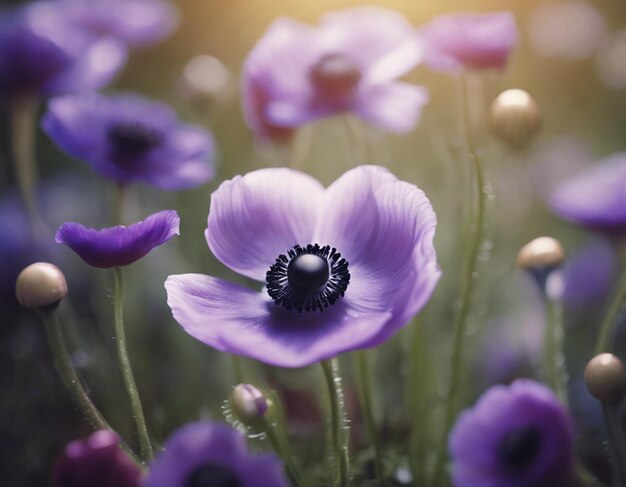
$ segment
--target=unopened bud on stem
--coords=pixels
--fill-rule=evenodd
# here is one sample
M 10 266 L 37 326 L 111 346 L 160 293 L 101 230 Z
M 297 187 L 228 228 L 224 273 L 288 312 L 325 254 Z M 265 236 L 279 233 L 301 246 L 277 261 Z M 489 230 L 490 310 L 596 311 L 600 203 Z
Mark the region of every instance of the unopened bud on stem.
M 68 289 L 65 277 L 61 270 L 52 264 L 49 263 L 39 262 L 26 267 L 19 275 L 16 282 L 16 296 L 19 303 L 23 306 L 36 309 L 52 309 L 59 305 L 61 300 L 67 296 Z
M 490 111 L 490 123 L 492 132 L 510 147 L 517 149 L 526 145 L 538 132 L 541 126 L 541 112 L 538 104 L 526 91 L 519 89 L 510 89 L 501 93 L 492 103 Z
M 609 353 L 602 353 L 591 359 L 585 369 L 585 381 L 588 389 L 591 395 L 600 401 L 611 404 L 619 404 L 626 394 L 626 370 L 620 359 L 614 355 Z

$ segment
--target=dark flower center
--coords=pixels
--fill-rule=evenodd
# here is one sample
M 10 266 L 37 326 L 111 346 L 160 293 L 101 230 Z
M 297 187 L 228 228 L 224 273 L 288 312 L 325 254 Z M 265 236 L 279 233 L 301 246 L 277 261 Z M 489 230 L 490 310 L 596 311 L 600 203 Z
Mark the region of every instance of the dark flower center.
M 350 58 L 342 54 L 329 54 L 322 57 L 313 67 L 310 74 L 310 79 L 322 97 L 326 99 L 338 102 L 351 100 L 355 89 L 361 78 L 361 72 L 357 64 Z
M 286 255 L 280 254 L 266 275 L 267 289 L 268 293 L 277 305 L 281 305 L 288 310 L 295 309 L 299 312 L 317 310 L 322 311 L 335 303 L 338 299 L 344 295 L 350 280 L 350 274 L 348 270 L 348 263 L 335 249 L 327 245 L 322 247 L 318 244 L 310 244 L 305 247 L 296 244 Z
M 506 434 L 500 441 L 497 447 L 497 459 L 509 469 L 516 472 L 521 472 L 530 466 L 537 456 L 541 448 L 541 434 L 537 427 L 530 426 L 511 431 Z
M 238 477 L 230 468 L 224 465 L 216 463 L 206 463 L 193 471 L 188 477 L 183 487 L 241 487 L 242 483 Z
M 159 133 L 153 129 L 139 122 L 128 122 L 124 123 L 117 123 L 111 126 L 108 131 L 108 137 L 113 147 L 115 154 L 119 156 L 140 156 L 160 143 L 161 137 Z

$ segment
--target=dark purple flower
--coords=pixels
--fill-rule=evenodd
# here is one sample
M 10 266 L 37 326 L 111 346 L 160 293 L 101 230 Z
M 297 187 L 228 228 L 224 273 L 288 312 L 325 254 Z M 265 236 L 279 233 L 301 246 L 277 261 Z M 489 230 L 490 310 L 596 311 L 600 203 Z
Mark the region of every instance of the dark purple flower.
M 33 95 L 50 96 L 67 93 L 96 90 L 109 83 L 125 63 L 127 55 L 125 47 L 114 39 L 100 39 L 80 29 L 75 28 L 62 18 L 31 15 L 31 9 L 36 9 L 39 3 L 33 3 L 17 11 L 0 14 L 0 96 Z
M 325 14 L 317 28 L 286 17 L 275 21 L 256 45 L 245 62 L 243 78 L 243 105 L 247 123 L 260 138 L 276 140 L 288 138 L 294 128 L 315 120 L 344 112 L 353 112 L 362 119 L 392 132 L 403 133 L 411 130 L 419 117 L 421 107 L 426 103 L 428 96 L 424 88 L 394 81 L 414 68 L 421 61 L 423 49 L 412 27 L 400 13 L 377 7 L 361 7 Z
M 112 37 L 130 46 L 147 45 L 157 42 L 171 34 L 178 24 L 179 18 L 177 9 L 170 3 L 164 0 L 53 0 L 38 2 L 31 10 L 31 15 L 44 19 L 64 20 L 99 37 Z
M 542 384 L 532 380 L 520 379 L 507 386 L 494 386 L 484 393 L 473 408 L 462 413 L 449 437 L 449 449 L 453 464 L 453 483 L 455 487 L 567 487 L 571 485 L 573 461 L 573 428 L 566 411 L 551 390 Z
M 476 70 L 489 69 L 504 69 L 507 63 L 510 52 L 517 42 L 518 34 L 514 18 L 512 12 L 496 12 L 485 14 L 454 14 L 437 17 L 425 25 L 420 30 L 420 34 L 425 44 L 425 63 L 433 69 L 444 71 L 458 71 L 462 69 Z
M 179 234 L 179 215 L 173 210 L 166 210 L 151 215 L 144 220 L 126 227 L 122 225 L 99 230 L 87 227 L 75 222 L 65 222 L 58 230 L 55 238 L 56 242 L 67 245 L 87 263 L 92 266 L 102 268 L 108 268 L 128 265 L 140 259 L 156 247 L 165 243 L 175 236 Z
M 437 220 L 428 199 L 417 187 L 399 180 L 383 167 L 363 166 L 349 171 L 325 190 L 319 182 L 306 174 L 286 168 L 262 169 L 224 182 L 212 195 L 206 236 L 209 247 L 222 263 L 246 277 L 267 284 L 261 292 L 216 278 L 197 274 L 170 276 L 165 284 L 174 317 L 193 337 L 219 350 L 252 357 L 267 363 L 288 367 L 305 366 L 349 350 L 378 346 L 407 322 L 428 302 L 440 275 L 432 242 Z
M 66 446 L 64 454 L 60 457 L 55 466 L 53 477 L 53 487 L 139 487 L 142 473 L 139 467 L 120 449 L 118 435 L 108 430 L 100 430 L 85 439 L 73 441 Z
M 555 188 L 550 199 L 550 205 L 553 211 L 560 217 L 591 229 L 612 234 L 622 234 L 626 232 L 626 153 L 617 153 L 594 166 L 571 178 L 564 181 Z
M 206 130 L 179 123 L 174 112 L 166 105 L 136 96 L 128 95 L 106 96 L 93 94 L 71 95 L 51 100 L 49 110 L 42 119 L 42 128 L 62 150 L 75 157 L 89 162 L 97 173 L 120 183 L 142 181 L 167 190 L 176 190 L 194 187 L 209 181 L 214 176 L 214 144 L 212 136 Z
M 274 454 L 251 455 L 247 448 L 244 435 L 224 424 L 208 422 L 199 422 L 185 425 L 172 434 L 164 446 L 165 450 L 153 462 L 143 487 L 192 487 L 213 486 L 236 487 L 287 487 L 288 484 L 284 476 L 280 462 Z

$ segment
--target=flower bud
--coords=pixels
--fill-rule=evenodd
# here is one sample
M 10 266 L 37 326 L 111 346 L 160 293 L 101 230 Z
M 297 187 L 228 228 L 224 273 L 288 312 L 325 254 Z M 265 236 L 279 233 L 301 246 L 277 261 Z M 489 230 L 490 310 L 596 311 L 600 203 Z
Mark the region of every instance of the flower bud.
M 16 282 L 16 296 L 19 303 L 23 306 L 36 309 L 53 308 L 57 306 L 61 300 L 67 296 L 68 289 L 65 277 L 61 270 L 52 264 L 41 262 L 28 265 L 19 275 Z
M 67 445 L 63 454 L 56 462 L 53 475 L 53 487 L 139 487 L 142 473 L 140 469 L 119 446 L 119 439 L 118 435 L 108 430 L 99 430 L 87 438 L 71 442 Z
M 201 111 L 209 110 L 220 102 L 229 98 L 234 92 L 234 87 L 232 75 L 219 59 L 208 55 L 199 55 L 188 61 L 184 68 L 179 80 L 178 89 L 179 96 Z
M 490 113 L 490 123 L 492 132 L 504 142 L 513 148 L 520 148 L 527 144 L 538 132 L 541 126 L 541 114 L 539 106 L 535 100 L 525 91 L 520 89 L 511 89 L 503 92 L 495 99 L 491 106 Z
M 590 360 L 585 369 L 585 381 L 588 389 L 591 395 L 600 401 L 615 404 L 619 404 L 626 394 L 626 370 L 620 359 L 614 355 L 609 353 L 602 353 Z
M 517 264 L 524 269 L 529 270 L 552 269 L 562 264 L 565 256 L 563 247 L 559 241 L 551 237 L 544 236 L 535 239 L 522 247 L 517 256 Z
M 234 389 L 229 399 L 232 411 L 239 421 L 248 426 L 256 427 L 262 425 L 265 416 L 269 408 L 269 402 L 262 392 L 252 385 L 248 384 L 239 384 Z

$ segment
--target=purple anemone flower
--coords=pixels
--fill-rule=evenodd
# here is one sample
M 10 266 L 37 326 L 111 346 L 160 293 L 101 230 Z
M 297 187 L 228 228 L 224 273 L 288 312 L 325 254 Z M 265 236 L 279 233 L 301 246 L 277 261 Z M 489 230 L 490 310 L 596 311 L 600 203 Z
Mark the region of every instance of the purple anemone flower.
M 437 17 L 420 29 L 420 34 L 425 44 L 425 63 L 433 69 L 449 72 L 464 69 L 474 70 L 491 69 L 504 69 L 511 51 L 517 42 L 518 34 L 513 14 L 509 12 L 497 12 L 485 14 L 454 14 Z
M 122 225 L 99 230 L 87 227 L 75 222 L 65 222 L 57 231 L 55 241 L 68 246 L 89 265 L 100 268 L 108 268 L 128 265 L 142 258 L 154 248 L 165 243 L 175 236 L 179 234 L 179 217 L 175 210 L 166 210 L 151 215 L 144 220 L 126 227 Z
M 248 278 L 265 283 L 265 289 L 259 291 L 212 277 L 196 274 L 174 275 L 167 279 L 168 302 L 175 318 L 191 336 L 219 350 L 252 357 L 266 363 L 287 367 L 305 366 L 350 350 L 377 346 L 408 322 L 428 301 L 440 276 L 433 245 L 436 217 L 426 195 L 415 186 L 399 180 L 383 167 L 363 166 L 349 171 L 325 190 L 319 182 L 306 174 L 286 168 L 263 169 L 226 181 L 212 194 L 206 237 L 211 251 L 225 265 Z
M 52 100 L 49 105 L 49 110 L 42 119 L 42 128 L 59 147 L 72 156 L 89 162 L 98 174 L 120 183 L 142 181 L 167 190 L 177 190 L 191 188 L 207 182 L 213 178 L 214 143 L 211 134 L 202 129 L 179 123 L 175 114 L 167 105 L 131 95 L 104 96 L 93 94 L 70 95 Z
M 626 152 L 615 154 L 593 167 L 559 184 L 554 190 L 550 199 L 550 206 L 557 215 L 565 219 L 591 229 L 611 234 L 626 234 Z
M 164 445 L 165 451 L 158 456 L 152 464 L 148 475 L 144 483 L 144 487 L 192 487 L 213 486 L 236 487 L 287 487 L 287 482 L 282 471 L 281 463 L 274 454 L 251 455 L 247 448 L 244 435 L 224 424 L 208 422 L 186 424 L 171 435 Z
M 33 3 L 21 9 L 0 15 L 0 95 L 6 98 L 23 95 L 53 96 L 67 93 L 96 90 L 109 83 L 126 62 L 127 53 L 125 47 L 116 40 L 98 38 L 80 29 L 75 28 L 62 17 L 55 19 L 31 15 L 31 10 L 37 7 L 39 3 Z
M 118 435 L 108 430 L 100 430 L 85 439 L 73 441 L 68 444 L 63 454 L 56 463 L 53 475 L 53 487 L 139 487 L 142 473 L 139 467 L 120 449 Z
M 360 7 L 327 14 L 323 17 L 318 28 L 287 18 L 281 18 L 275 21 L 256 45 L 245 62 L 243 78 L 243 105 L 247 123 L 260 138 L 275 140 L 287 139 L 296 127 L 315 120 L 344 112 L 352 112 L 361 118 L 390 132 L 403 133 L 410 131 L 418 120 L 421 108 L 428 101 L 428 95 L 424 88 L 395 81 L 399 77 L 407 73 L 421 61 L 423 49 L 413 28 L 400 13 L 377 7 Z
M 139 46 L 153 44 L 170 35 L 178 25 L 179 21 L 178 10 L 170 3 L 164 0 L 51 0 L 38 2 L 31 9 L 31 15 L 50 21 L 58 21 L 62 19 L 99 37 L 112 37 L 129 46 Z
M 567 487 L 571 485 L 573 461 L 573 428 L 566 411 L 549 388 L 533 380 L 520 379 L 507 386 L 494 386 L 483 394 L 475 406 L 460 416 L 449 437 L 449 449 L 453 464 L 453 483 L 455 487 L 552 487 L 556 486 Z

